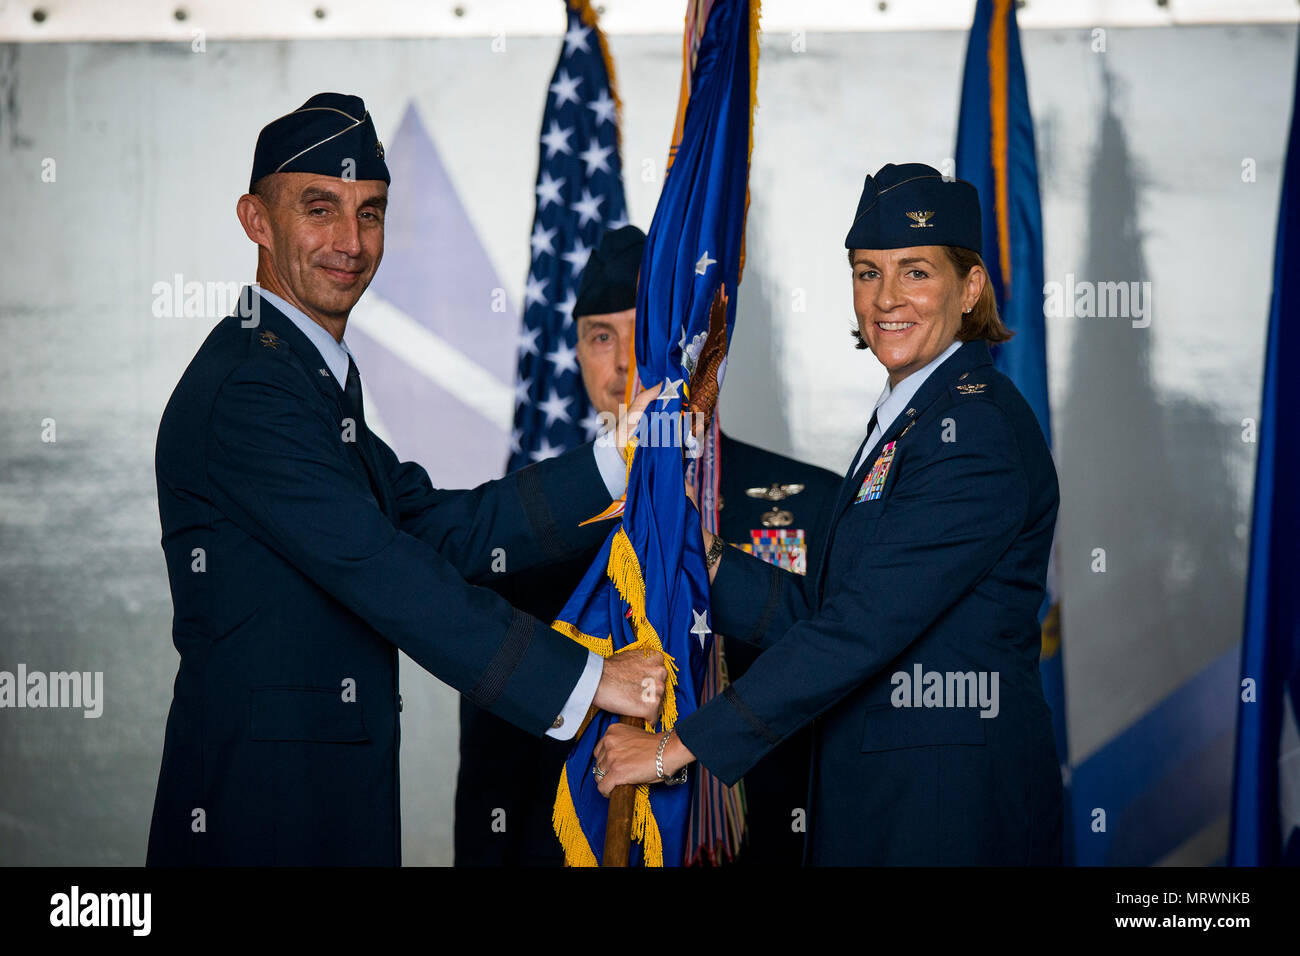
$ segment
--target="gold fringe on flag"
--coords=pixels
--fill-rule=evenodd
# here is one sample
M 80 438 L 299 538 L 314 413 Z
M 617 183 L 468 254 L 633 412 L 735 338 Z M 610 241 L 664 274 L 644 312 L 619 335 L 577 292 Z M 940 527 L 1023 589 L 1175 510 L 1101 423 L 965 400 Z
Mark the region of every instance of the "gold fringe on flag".
M 644 580 L 637 555 L 624 527 L 620 527 L 613 537 L 608 565 L 608 576 L 630 608 L 630 616 L 637 639 L 620 652 L 620 654 L 639 647 L 647 658 L 655 651 L 662 655 L 668 672 L 661 715 L 662 725 L 665 733 L 673 728 L 677 717 L 675 694 L 677 668 L 672 657 L 664 651 L 660 639 L 646 614 Z M 653 730 L 653 724 L 647 721 L 646 730 Z
M 649 797 L 649 785 L 642 784 L 637 787 L 634 805 L 631 833 L 632 839 L 641 844 L 643 849 L 643 865 L 647 867 L 664 867 L 662 839 L 651 809 Z
M 551 627 L 568 637 L 590 651 L 599 655 L 604 658 L 610 657 L 613 652 L 612 636 L 604 638 L 598 638 L 581 632 L 572 624 L 557 619 L 553 621 Z
M 621 526 L 612 540 L 607 575 L 629 607 L 636 640 L 617 652 L 621 654 L 638 651 L 648 658 L 657 652 L 661 656 L 668 674 L 661 714 L 662 728 L 670 731 L 677 720 L 676 692 L 677 668 L 674 657 L 664 651 L 659 637 L 646 615 L 644 578 L 634 548 Z M 561 844 L 567 866 L 597 866 L 596 857 L 581 826 L 569 786 L 566 766 L 562 770 L 553 812 L 553 829 Z M 635 796 L 632 824 L 632 838 L 642 845 L 644 866 L 659 867 L 664 866 L 662 838 L 651 808 L 648 785 L 639 785 Z M 605 658 L 614 655 L 612 637 L 601 639 L 584 633 L 571 623 L 557 619 L 551 626 L 589 650 Z M 646 730 L 654 730 L 654 722 L 646 721 L 643 725 Z
M 553 814 L 553 829 L 562 846 L 566 866 L 583 867 L 597 867 L 598 863 L 585 835 L 582 831 L 567 779 L 567 765 L 562 767 Z

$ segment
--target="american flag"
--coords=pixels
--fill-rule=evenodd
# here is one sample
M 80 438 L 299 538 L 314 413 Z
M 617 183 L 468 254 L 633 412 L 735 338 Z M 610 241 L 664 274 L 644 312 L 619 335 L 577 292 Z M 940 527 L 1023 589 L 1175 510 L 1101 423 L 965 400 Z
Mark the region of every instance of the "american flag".
M 605 230 L 627 225 L 619 148 L 619 107 L 614 88 L 612 66 L 593 11 L 586 0 L 567 0 L 567 26 L 562 51 L 548 90 L 540 140 L 535 214 L 530 242 L 531 254 L 519 347 L 514 422 L 508 471 L 555 456 L 594 437 L 601 423 L 587 401 L 576 359 L 576 323 L 572 314 L 583 268 Z

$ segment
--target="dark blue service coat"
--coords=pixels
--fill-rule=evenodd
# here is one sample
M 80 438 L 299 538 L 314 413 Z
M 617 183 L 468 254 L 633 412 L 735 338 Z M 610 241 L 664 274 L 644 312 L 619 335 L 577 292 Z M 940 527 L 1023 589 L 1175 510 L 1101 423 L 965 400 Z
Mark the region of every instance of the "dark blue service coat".
M 485 709 L 539 736 L 552 726 L 585 666 L 587 651 L 476 583 L 490 580 L 498 547 L 512 573 L 574 556 L 604 540 L 607 524 L 577 525 L 610 502 L 589 445 L 468 491 L 435 490 L 422 466 L 402 461 L 361 423 L 345 442 L 343 393 L 316 349 L 290 320 L 262 301 L 259 325 L 245 329 L 234 315 L 216 325 L 183 375 L 161 419 L 155 461 L 164 550 L 174 605 L 173 641 L 181 656 L 167 727 L 148 850 L 149 864 L 396 864 L 400 862 L 398 649 Z
M 716 631 L 761 645 L 765 652 L 722 695 L 678 724 L 679 736 L 706 768 L 730 785 L 781 741 L 815 718 L 806 861 L 814 865 L 1051 864 L 1062 859 L 1062 790 L 1049 716 L 1039 677 L 1040 631 L 1038 621 L 1058 504 L 1057 481 L 1052 459 L 1034 415 L 1011 381 L 992 367 L 988 346 L 981 341 L 966 343 L 933 372 L 857 470 L 846 476 L 828 518 L 827 542 L 802 579 L 733 549 L 726 552 L 711 592 Z M 954 706 L 965 675 L 982 676 L 988 689 L 997 674 L 997 716 L 983 717 L 978 706 Z M 901 699 L 917 669 L 941 675 L 945 691 L 932 699 L 947 706 L 895 706 Z M 892 441 L 895 445 L 876 496 L 859 494 L 861 488 Z

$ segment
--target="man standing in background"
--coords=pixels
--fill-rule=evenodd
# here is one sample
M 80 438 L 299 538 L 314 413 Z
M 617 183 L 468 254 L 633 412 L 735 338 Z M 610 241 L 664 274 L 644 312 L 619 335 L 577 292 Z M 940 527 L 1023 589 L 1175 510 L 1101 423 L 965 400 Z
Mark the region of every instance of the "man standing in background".
M 460 764 L 456 797 L 455 858 L 456 866 L 560 866 L 564 861 L 551 821 L 559 778 L 570 744 L 533 737 L 461 697 Z M 724 436 L 721 443 L 721 535 L 728 541 L 788 566 L 801 563 L 812 537 L 801 528 L 810 527 L 838 489 L 841 476 Z M 577 326 L 577 357 L 586 394 L 594 410 L 607 422 L 616 420 L 624 395 L 633 350 L 637 281 L 646 235 L 633 225 L 606 232 L 584 268 L 573 313 Z M 802 858 L 803 832 L 795 827 L 794 811 L 805 807 L 809 772 L 809 734 L 805 731 L 792 737 L 746 775 L 749 838 L 738 860 L 745 863 L 798 866 Z M 596 556 L 599 544 L 579 557 L 488 584 L 503 597 L 542 620 L 554 620 Z M 739 642 L 725 643 L 732 679 L 742 674 L 759 652 Z

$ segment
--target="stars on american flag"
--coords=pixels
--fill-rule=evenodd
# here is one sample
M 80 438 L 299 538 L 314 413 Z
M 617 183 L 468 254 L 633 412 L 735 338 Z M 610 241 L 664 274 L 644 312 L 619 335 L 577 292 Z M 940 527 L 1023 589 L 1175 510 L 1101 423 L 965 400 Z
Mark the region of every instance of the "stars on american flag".
M 562 107 L 566 102 L 581 103 L 576 90 L 582 81 L 580 77 L 570 77 L 565 69 L 560 69 L 557 78 L 551 85 L 549 89 L 556 97 L 555 107 Z
M 544 228 L 540 222 L 536 223 L 530 240 L 533 258 L 537 258 L 543 254 L 554 254 L 554 248 L 552 241 L 558 230 L 553 228 L 548 230 Z
M 597 171 L 609 171 L 609 166 L 607 161 L 609 156 L 613 151 L 613 147 L 603 147 L 593 141 L 588 149 L 577 155 L 586 163 L 586 173 L 589 177 Z
M 602 90 L 599 97 L 586 105 L 595 115 L 598 126 L 607 123 L 612 123 L 615 119 L 615 102 L 609 95 L 608 90 Z
M 528 396 L 532 383 L 532 379 L 521 379 L 516 382 L 515 389 L 515 400 L 517 404 L 528 401 Z
M 521 355 L 536 355 L 539 351 L 537 342 L 542 330 L 535 328 L 525 328 L 521 332 L 518 342 L 519 349 Z
M 536 189 L 539 204 L 538 211 L 544 210 L 552 203 L 563 205 L 563 200 L 559 191 L 565 182 L 563 178 L 557 179 L 553 178 L 548 170 L 543 170 Z
M 591 52 L 586 39 L 590 32 L 590 28 L 571 25 L 564 37 L 565 49 L 565 55 L 571 54 L 578 50 L 585 52 Z
M 609 85 L 598 32 L 584 24 L 573 3 L 568 5 L 568 23 L 556 68 L 549 82 L 545 109 L 540 126 L 534 224 L 529 239 L 531 259 L 524 290 L 524 315 L 518 346 L 514 429 L 511 436 L 511 469 L 555 456 L 595 436 L 602 424 L 586 399 L 577 359 L 576 325 L 573 315 L 582 274 L 605 229 L 627 224 L 618 139 L 616 95 Z
M 556 121 L 552 121 L 550 129 L 542 136 L 541 141 L 547 150 L 547 159 L 553 159 L 558 153 L 569 154 L 573 151 L 567 140 L 574 130 L 570 129 L 561 129 Z
M 576 304 L 576 291 L 571 288 L 566 299 L 555 306 L 555 311 L 561 314 L 564 318 L 564 328 L 573 323 L 573 310 Z
M 576 237 L 572 248 L 561 256 L 570 266 L 575 277 L 583 271 L 591 253 L 593 247 L 585 246 L 580 237 Z
M 571 208 L 579 214 L 579 227 L 585 226 L 589 222 L 600 222 L 599 206 L 604 200 L 604 196 L 592 196 L 588 189 L 584 187 L 579 201 L 573 204 Z
M 535 304 L 547 305 L 548 301 L 545 294 L 547 282 L 539 277 L 534 276 L 530 274 L 527 281 L 525 291 L 525 297 L 526 307 Z
M 571 422 L 571 418 L 568 409 L 573 399 L 560 396 L 555 388 L 552 388 L 546 401 L 539 403 L 537 407 L 544 415 L 548 426 L 556 421 Z
M 557 375 L 566 372 L 575 372 L 579 370 L 576 359 L 576 349 L 570 348 L 562 340 L 554 351 L 547 353 L 546 358 L 553 365 Z
M 553 447 L 544 435 L 538 447 L 529 453 L 530 460 L 534 462 L 541 461 L 556 457 L 564 451 L 563 447 Z
M 589 410 L 589 414 L 578 423 L 584 429 L 585 437 L 589 440 L 594 439 L 601 431 L 605 427 L 605 423 L 601 418 L 599 413 L 594 408 Z

